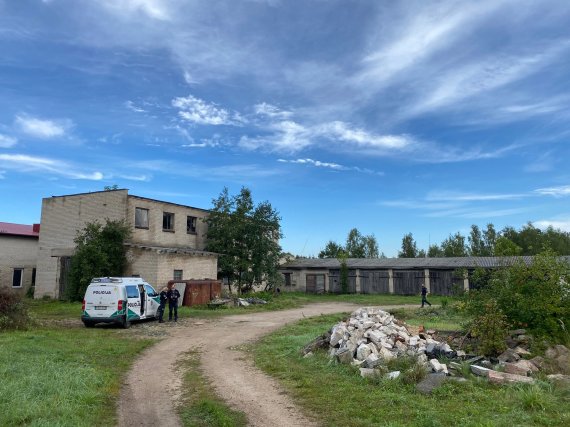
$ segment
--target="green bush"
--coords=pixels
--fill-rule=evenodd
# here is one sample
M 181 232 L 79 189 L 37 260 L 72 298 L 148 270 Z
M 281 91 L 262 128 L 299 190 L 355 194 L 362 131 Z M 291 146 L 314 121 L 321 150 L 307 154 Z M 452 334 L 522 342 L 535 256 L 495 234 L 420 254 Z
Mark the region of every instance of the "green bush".
M 5 289 L 0 289 L 0 331 L 14 329 L 26 329 L 30 321 L 30 318 L 25 304 L 22 300 L 20 296 Z
M 491 326 L 491 318 L 485 320 L 486 317 L 494 315 L 488 311 L 496 306 L 496 310 L 505 316 L 504 320 L 508 327 L 518 328 L 522 327 L 528 329 L 532 335 L 545 336 L 555 341 L 564 341 L 568 339 L 567 330 L 570 324 L 570 265 L 549 252 L 539 255 L 535 256 L 533 262 L 529 264 L 520 261 L 510 266 L 503 267 L 492 273 L 487 285 L 480 289 L 471 291 L 465 300 L 467 312 L 475 318 L 480 318 L 479 327 L 484 329 Z M 494 321 L 499 321 L 497 316 Z
M 508 325 L 506 316 L 503 314 L 496 301 L 490 300 L 484 304 L 484 311 L 478 314 L 473 320 L 471 324 L 471 334 L 480 339 L 480 345 L 479 350 L 486 355 L 498 355 L 506 349 L 505 337 L 507 333 Z

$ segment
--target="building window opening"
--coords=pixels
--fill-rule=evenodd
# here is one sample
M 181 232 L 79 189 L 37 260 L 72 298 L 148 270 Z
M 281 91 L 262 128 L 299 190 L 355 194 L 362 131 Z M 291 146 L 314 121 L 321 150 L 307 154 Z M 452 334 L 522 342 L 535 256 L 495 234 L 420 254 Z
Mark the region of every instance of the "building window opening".
M 174 213 L 163 212 L 163 231 L 174 231 Z
M 195 234 L 196 232 L 196 228 L 197 218 L 192 216 L 187 216 L 187 233 L 190 234 Z
M 284 284 L 286 287 L 290 287 L 291 285 L 291 273 L 284 273 Z
M 21 268 L 16 268 L 13 270 L 12 287 L 15 288 L 20 288 L 22 287 L 23 275 L 23 269 Z
M 140 208 L 135 208 L 135 228 L 139 228 L 148 229 L 149 227 L 149 211 L 148 209 Z
M 176 280 L 183 280 L 183 270 L 174 270 L 173 279 Z

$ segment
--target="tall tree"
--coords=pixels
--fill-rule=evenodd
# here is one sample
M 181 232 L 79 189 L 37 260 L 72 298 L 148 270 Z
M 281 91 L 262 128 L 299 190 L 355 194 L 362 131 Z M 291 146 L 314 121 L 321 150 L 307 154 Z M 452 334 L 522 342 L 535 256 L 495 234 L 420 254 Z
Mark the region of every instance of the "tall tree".
M 71 260 L 71 266 L 69 276 L 69 281 L 65 297 L 71 300 L 81 300 L 92 278 L 108 276 L 122 276 L 127 263 L 126 254 L 124 243 L 131 235 L 131 228 L 123 221 L 106 219 L 104 225 L 97 221 L 86 223 L 83 229 L 78 232 L 74 241 L 77 250 Z
M 485 246 L 483 237 L 481 231 L 477 225 L 473 224 L 470 231 L 468 238 L 469 245 L 468 252 L 470 256 L 483 256 L 485 252 Z
M 207 240 L 207 250 L 219 253 L 219 275 L 228 279 L 231 291 L 231 284 L 236 284 L 239 293 L 251 290 L 253 286 L 265 283 L 267 289 L 272 287 L 278 279 L 278 267 L 281 251 L 279 240 L 282 236 L 278 212 L 274 210 L 269 202 L 263 202 L 255 206 L 249 189 L 243 187 L 237 196 L 230 196 L 225 187 L 218 197 L 212 201 L 213 207 L 205 221 L 208 225 Z
M 326 245 L 324 249 L 319 252 L 318 257 L 319 258 L 339 258 L 340 254 L 345 252 L 343 246 L 331 240 Z
M 465 237 L 458 232 L 453 235 L 451 235 L 446 239 L 442 242 L 441 246 L 443 253 L 445 257 L 463 257 L 467 256 L 467 251 L 465 243 Z
M 497 237 L 497 233 L 492 223 L 488 223 L 485 230 L 483 231 L 484 251 L 483 256 L 493 256 L 495 252 L 495 246 Z
M 398 254 L 398 258 L 416 258 L 418 255 L 418 251 L 416 243 L 413 238 L 412 232 L 403 236 L 402 243 L 402 250 Z
M 436 244 L 432 244 L 431 246 L 430 244 L 428 251 L 427 256 L 431 258 L 444 257 L 444 252 L 442 248 Z
M 508 238 L 504 236 L 500 236 L 496 241 L 495 248 L 495 256 L 516 256 L 522 254 L 522 248 Z

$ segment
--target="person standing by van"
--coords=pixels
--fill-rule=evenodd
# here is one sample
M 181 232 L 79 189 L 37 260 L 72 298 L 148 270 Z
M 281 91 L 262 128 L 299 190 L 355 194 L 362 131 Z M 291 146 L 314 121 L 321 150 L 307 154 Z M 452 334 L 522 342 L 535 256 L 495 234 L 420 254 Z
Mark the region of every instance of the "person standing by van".
M 172 283 L 170 288 L 167 293 L 169 304 L 169 321 L 172 321 L 173 315 L 174 310 L 174 321 L 177 322 L 178 316 L 178 301 L 180 297 L 180 293 L 176 288 L 176 284 Z
M 163 287 L 159 295 L 158 321 L 159 323 L 163 323 L 164 322 L 163 318 L 165 310 L 166 302 L 168 301 L 168 297 L 167 295 L 168 291 L 168 287 Z

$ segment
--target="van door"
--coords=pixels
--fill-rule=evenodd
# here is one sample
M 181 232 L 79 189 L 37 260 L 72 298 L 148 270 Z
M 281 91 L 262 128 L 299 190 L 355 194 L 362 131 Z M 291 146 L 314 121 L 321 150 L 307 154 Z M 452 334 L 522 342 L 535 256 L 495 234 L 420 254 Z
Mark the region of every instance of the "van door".
M 140 319 L 140 298 L 139 289 L 137 285 L 125 285 L 127 295 L 128 305 L 128 320 L 135 320 Z
M 158 308 L 160 303 L 159 295 L 153 287 L 148 284 L 145 284 L 145 287 L 147 299 L 147 308 L 146 306 L 147 313 L 147 317 L 156 317 Z
M 112 284 L 90 284 L 86 292 L 85 299 L 85 310 L 89 316 L 95 319 L 98 318 L 109 318 L 116 313 L 118 306 L 118 300 L 121 299 L 117 286 Z

